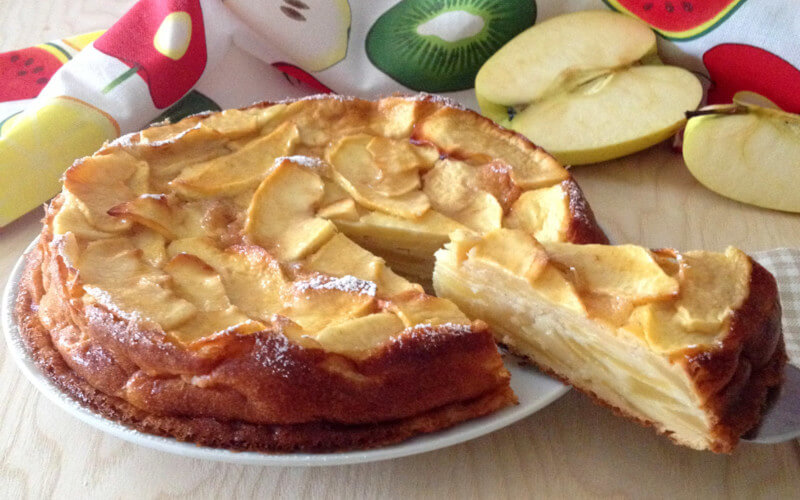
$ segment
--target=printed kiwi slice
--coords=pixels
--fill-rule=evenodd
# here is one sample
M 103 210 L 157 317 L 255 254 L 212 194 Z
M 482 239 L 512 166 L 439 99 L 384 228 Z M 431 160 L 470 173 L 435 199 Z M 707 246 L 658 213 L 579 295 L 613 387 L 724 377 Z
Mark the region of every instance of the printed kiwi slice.
M 403 0 L 382 14 L 371 28 L 366 39 L 366 52 L 371 62 L 382 71 L 403 85 L 416 91 L 447 92 L 473 88 L 476 72 L 490 56 L 512 38 L 535 22 L 536 9 L 534 0 Z

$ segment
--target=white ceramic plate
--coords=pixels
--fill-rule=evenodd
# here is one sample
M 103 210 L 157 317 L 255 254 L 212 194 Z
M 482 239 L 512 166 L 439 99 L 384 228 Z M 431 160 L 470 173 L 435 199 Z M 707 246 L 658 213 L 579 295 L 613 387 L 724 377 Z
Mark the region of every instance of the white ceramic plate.
M 519 398 L 519 405 L 501 410 L 490 415 L 460 424 L 450 429 L 420 436 L 398 444 L 367 451 L 313 454 L 270 454 L 254 452 L 236 452 L 184 443 L 173 439 L 143 433 L 102 417 L 85 408 L 63 392 L 41 373 L 29 355 L 21 339 L 14 315 L 14 303 L 24 265 L 24 258 L 20 258 L 11 273 L 2 298 L 1 322 L 10 354 L 29 381 L 46 397 L 72 416 L 100 430 L 133 443 L 182 456 L 233 463 L 283 466 L 312 466 L 337 465 L 370 462 L 412 455 L 443 448 L 479 437 L 509 425 L 534 413 L 557 399 L 568 391 L 568 387 L 528 367 L 520 367 L 518 361 L 510 356 L 506 356 L 506 365 L 512 375 L 511 386 Z M 26 251 L 30 251 L 37 242 L 33 241 Z

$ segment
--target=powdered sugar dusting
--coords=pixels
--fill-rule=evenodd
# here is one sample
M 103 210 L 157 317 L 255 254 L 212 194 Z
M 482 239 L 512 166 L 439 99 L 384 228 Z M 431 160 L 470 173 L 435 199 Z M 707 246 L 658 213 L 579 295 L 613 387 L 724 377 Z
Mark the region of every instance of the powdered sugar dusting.
M 302 292 L 313 290 L 336 290 L 348 293 L 364 294 L 374 297 L 377 291 L 377 286 L 375 282 L 362 280 L 351 275 L 346 275 L 340 278 L 335 278 L 323 275 L 317 275 L 310 279 L 298 281 L 294 282 L 294 288 Z
M 133 138 L 139 134 L 138 130 L 137 132 L 132 132 L 121 136 L 113 140 L 107 144 L 107 147 L 117 147 L 128 148 L 134 146 Z
M 153 147 L 157 147 L 166 145 L 174 143 L 182 138 L 192 131 L 200 129 L 202 127 L 202 123 L 199 122 L 193 126 L 165 139 L 161 140 L 146 142 L 146 144 Z
M 302 166 L 308 169 L 320 171 L 328 168 L 327 164 L 319 158 L 301 155 L 294 155 L 290 156 L 284 156 L 276 158 L 275 162 L 276 166 L 284 161 L 288 161 Z
M 422 92 L 412 95 L 400 95 L 398 96 L 410 101 L 424 101 L 461 110 L 468 110 L 465 106 L 451 98 L 439 95 L 426 93 L 427 92 Z

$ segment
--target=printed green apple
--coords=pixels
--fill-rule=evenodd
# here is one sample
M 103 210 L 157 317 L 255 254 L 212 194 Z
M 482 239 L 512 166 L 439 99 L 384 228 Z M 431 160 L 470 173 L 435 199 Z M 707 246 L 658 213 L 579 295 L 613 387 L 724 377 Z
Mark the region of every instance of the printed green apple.
M 683 154 L 686 165 L 698 181 L 715 192 L 738 201 L 772 209 L 800 213 L 800 115 L 785 112 L 764 98 L 747 92 L 734 95 L 734 104 L 708 106 L 695 113 L 688 121 L 684 135 Z
M 623 156 L 644 149 L 668 138 L 685 124 L 685 111 L 695 109 L 702 99 L 702 86 L 695 76 L 686 70 L 661 64 L 656 53 L 656 37 L 652 30 L 640 20 L 609 11 L 583 11 L 552 18 L 525 31 L 513 39 L 490 58 L 477 74 L 475 88 L 478 101 L 484 114 L 505 126 L 521 133 L 566 164 L 594 163 Z

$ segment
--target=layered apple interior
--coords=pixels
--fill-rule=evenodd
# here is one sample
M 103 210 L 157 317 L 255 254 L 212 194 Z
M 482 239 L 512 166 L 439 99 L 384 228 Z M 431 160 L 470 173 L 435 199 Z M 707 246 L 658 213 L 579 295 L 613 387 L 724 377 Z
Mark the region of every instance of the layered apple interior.
M 713 390 L 690 359 L 696 356 L 711 358 L 736 336 L 734 325 L 742 322 L 737 316 L 750 298 L 754 265 L 747 255 L 732 247 L 721 253 L 698 251 L 680 253 L 674 250 L 651 251 L 637 246 L 577 245 L 560 242 L 539 242 L 523 231 L 500 229 L 481 237 L 457 232 L 445 249 L 438 251 L 433 284 L 438 295 L 450 299 L 471 317 L 482 318 L 491 325 L 498 342 L 626 415 L 652 425 L 678 442 L 699 449 L 727 450 L 730 446 L 728 433 L 718 431 L 722 420 L 742 409 L 740 393 L 721 404 L 718 395 L 736 373 L 736 367 L 718 365 Z M 758 323 L 751 334 L 770 354 L 747 369 L 754 372 L 772 357 L 779 333 L 772 332 L 765 340 L 761 334 L 762 324 Z M 775 314 L 774 290 L 766 302 L 767 317 Z M 748 382 L 738 379 L 737 391 Z

